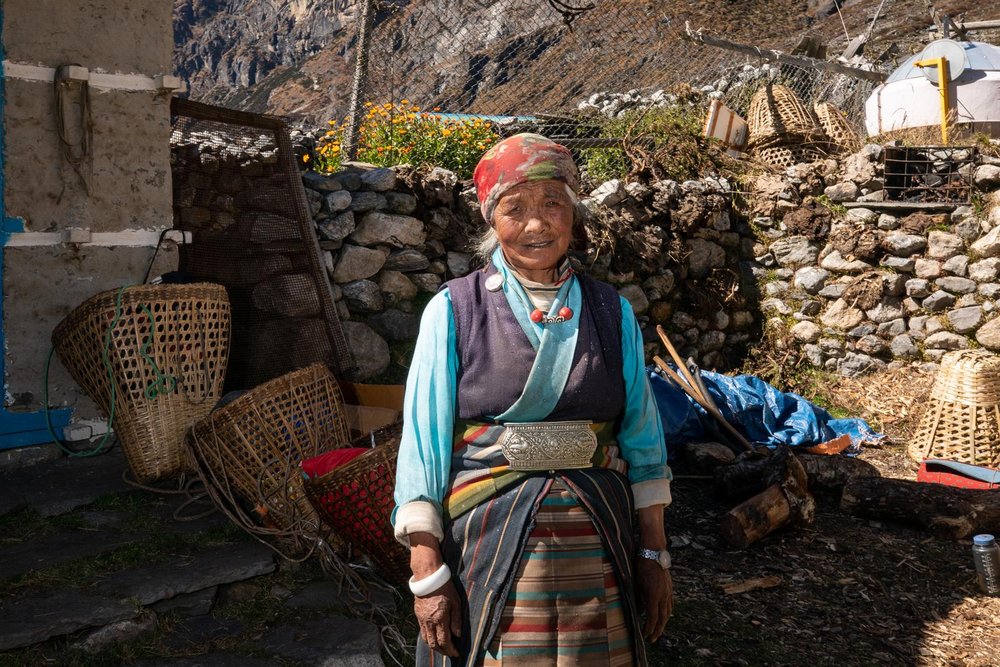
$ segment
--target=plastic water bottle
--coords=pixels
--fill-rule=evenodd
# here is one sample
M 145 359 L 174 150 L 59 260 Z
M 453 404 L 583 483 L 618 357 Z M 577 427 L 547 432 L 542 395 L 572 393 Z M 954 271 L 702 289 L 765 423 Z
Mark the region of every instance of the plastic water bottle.
M 974 536 L 972 550 L 979 586 L 984 593 L 994 596 L 1000 596 L 1000 548 L 997 544 L 993 535 L 983 534 Z

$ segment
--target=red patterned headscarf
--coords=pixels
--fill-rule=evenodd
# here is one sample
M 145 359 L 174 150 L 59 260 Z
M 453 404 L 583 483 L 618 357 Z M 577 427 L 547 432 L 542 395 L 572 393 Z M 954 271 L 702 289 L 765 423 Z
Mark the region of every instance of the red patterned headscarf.
M 473 177 L 482 214 L 488 223 L 492 223 L 492 216 L 498 200 L 514 186 L 527 182 L 553 179 L 565 182 L 575 193 L 578 188 L 578 174 L 571 152 L 565 147 L 541 135 L 529 133 L 522 133 L 510 137 L 496 144 L 486 152 L 477 165 Z

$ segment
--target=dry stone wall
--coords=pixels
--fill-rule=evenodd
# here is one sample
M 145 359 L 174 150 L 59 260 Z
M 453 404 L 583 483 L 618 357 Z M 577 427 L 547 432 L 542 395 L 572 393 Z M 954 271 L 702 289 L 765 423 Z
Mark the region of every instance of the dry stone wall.
M 740 349 L 756 338 L 751 264 L 755 241 L 752 231 L 731 209 L 732 185 L 724 179 L 707 178 L 696 181 L 662 181 L 646 184 L 608 181 L 581 202 L 589 209 L 590 248 L 573 256 L 580 270 L 614 285 L 629 300 L 643 325 L 649 353 L 656 345 L 655 324 L 666 326 L 680 351 L 708 368 L 729 369 L 741 359 Z M 444 282 L 478 268 L 470 249 L 484 226 L 471 182 L 460 182 L 452 172 L 438 168 L 417 171 L 405 166 L 390 169 L 354 164 L 329 177 L 308 171 L 303 177 L 339 313 L 346 326 L 360 330 L 351 342 L 366 377 L 380 377 L 392 362 L 397 371 L 404 370 L 419 327 L 421 309 Z M 400 381 L 399 372 L 388 379 Z
M 760 306 L 770 331 L 796 346 L 812 365 L 851 376 L 912 362 L 937 362 L 948 351 L 978 346 L 1000 351 L 1000 193 L 1000 159 L 952 150 L 947 157 L 968 162 L 962 173 L 974 186 L 969 202 L 935 212 L 884 208 L 883 146 L 867 145 L 858 153 L 841 158 L 791 166 L 784 173 L 759 176 L 754 184 L 754 226 L 759 233 L 752 270 L 763 292 Z

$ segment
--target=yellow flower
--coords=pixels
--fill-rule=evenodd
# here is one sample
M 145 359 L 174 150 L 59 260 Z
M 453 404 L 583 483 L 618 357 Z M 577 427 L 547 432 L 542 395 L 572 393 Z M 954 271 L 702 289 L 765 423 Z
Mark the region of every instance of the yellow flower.
M 302 159 L 303 163 L 308 163 L 310 159 L 310 155 L 308 154 L 306 154 L 302 156 Z
M 446 137 L 452 134 L 452 130 L 446 128 L 441 130 L 441 135 Z
M 400 103 L 405 106 L 410 104 L 409 100 L 403 99 Z
M 381 106 L 386 110 L 389 110 L 393 108 L 393 105 L 390 103 L 385 103 Z
M 372 102 L 368 101 L 364 102 L 364 104 L 365 107 L 371 107 L 373 106 Z

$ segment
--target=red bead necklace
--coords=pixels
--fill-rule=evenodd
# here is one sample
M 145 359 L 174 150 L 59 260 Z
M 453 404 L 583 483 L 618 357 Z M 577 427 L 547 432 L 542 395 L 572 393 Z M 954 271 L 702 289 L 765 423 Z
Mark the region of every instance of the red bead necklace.
M 541 310 L 536 308 L 530 313 L 529 317 L 531 321 L 537 324 L 546 324 L 561 323 L 572 319 L 574 314 L 571 308 L 563 306 L 558 312 L 556 316 L 546 316 Z

